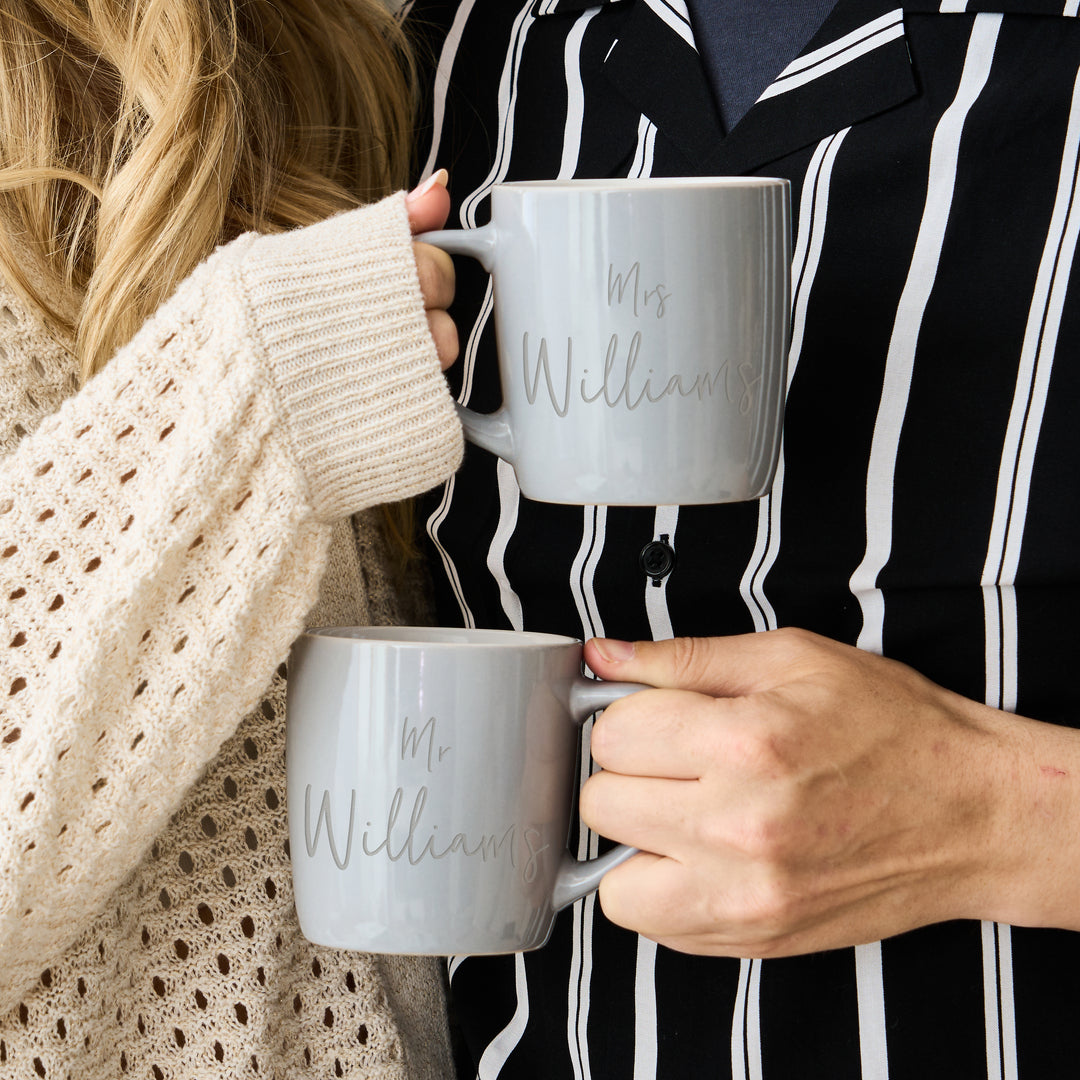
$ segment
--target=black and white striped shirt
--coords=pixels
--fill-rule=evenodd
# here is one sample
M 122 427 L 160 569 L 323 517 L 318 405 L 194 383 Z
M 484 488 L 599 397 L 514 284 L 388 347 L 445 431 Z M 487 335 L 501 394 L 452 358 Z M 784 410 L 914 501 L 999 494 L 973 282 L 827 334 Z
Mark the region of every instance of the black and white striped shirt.
M 420 167 L 448 166 L 458 224 L 485 222 L 493 183 L 520 178 L 754 173 L 791 179 L 795 214 L 790 385 L 782 461 L 771 496 L 754 503 L 707 507 L 612 508 L 541 505 L 522 498 L 510 467 L 477 448 L 427 512 L 439 615 L 443 622 L 634 638 L 726 634 L 795 624 L 899 659 L 966 696 L 1043 720 L 1076 724 L 1080 711 L 1075 662 L 1080 576 L 1080 278 L 1071 276 L 1080 222 L 1076 188 L 1080 154 L 1080 0 L 944 0 L 895 6 L 888 0 L 845 0 L 725 139 L 681 0 L 418 0 L 409 21 L 432 39 L 434 77 Z M 1053 1080 L 1080 1075 L 1080 934 L 975 923 L 942 924 L 858 948 L 767 962 L 684 957 L 610 925 L 592 897 L 563 913 L 550 945 L 532 954 L 451 961 L 453 1000 L 479 1076 L 579 1080 L 716 1077 L 760 1080 Z M 459 397 L 484 412 L 498 406 L 489 279 L 475 264 L 458 263 L 462 358 L 452 374 Z M 675 550 L 675 570 L 656 580 L 638 562 L 644 546 L 661 540 Z M 585 831 L 572 844 L 584 856 L 604 843 Z

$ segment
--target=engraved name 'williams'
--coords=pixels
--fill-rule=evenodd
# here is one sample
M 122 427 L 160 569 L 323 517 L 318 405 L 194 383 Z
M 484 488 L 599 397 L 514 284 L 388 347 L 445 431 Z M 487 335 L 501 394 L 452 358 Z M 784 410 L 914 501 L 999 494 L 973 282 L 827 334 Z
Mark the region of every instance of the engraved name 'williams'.
M 637 331 L 620 353 L 619 334 L 611 333 L 604 356 L 602 373 L 590 375 L 590 368 L 583 368 L 577 391 L 582 403 L 616 408 L 621 404 L 630 412 L 645 403 L 656 404 L 669 397 L 696 398 L 699 402 L 718 396 L 737 407 L 741 416 L 752 413 L 761 377 L 755 365 L 745 362 L 732 366 L 726 360 L 713 370 L 686 376 L 679 374 L 670 377 L 662 384 L 653 384 L 654 369 L 648 368 L 644 377 L 637 371 L 643 336 Z M 565 374 L 560 387 L 553 378 L 546 337 L 540 337 L 534 360 L 530 346 L 529 333 L 524 332 L 522 346 L 522 367 L 526 397 L 530 406 L 537 401 L 542 376 L 548 400 L 559 417 L 565 417 L 569 411 L 575 379 L 574 339 L 567 337 Z
M 394 863 L 404 859 L 414 866 L 426 859 L 441 860 L 453 854 L 486 862 L 505 858 L 517 869 L 520 855 L 522 879 L 530 884 L 537 875 L 540 857 L 549 845 L 539 843 L 543 836 L 538 829 L 511 824 L 502 831 L 470 835 L 459 831 L 446 840 L 446 830 L 440 834 L 439 825 L 423 820 L 429 794 L 425 785 L 417 790 L 406 826 L 402 816 L 406 795 L 400 786 L 394 792 L 385 822 L 376 828 L 368 820 L 360 837 L 360 850 L 368 857 L 382 856 Z M 335 833 L 329 790 L 324 790 L 312 829 L 312 788 L 310 784 L 305 787 L 304 808 L 305 845 L 308 857 L 314 857 L 324 830 L 331 857 L 338 868 L 345 871 L 352 859 L 356 819 L 356 790 L 351 788 L 348 822 L 344 851 L 340 847 L 340 829 Z

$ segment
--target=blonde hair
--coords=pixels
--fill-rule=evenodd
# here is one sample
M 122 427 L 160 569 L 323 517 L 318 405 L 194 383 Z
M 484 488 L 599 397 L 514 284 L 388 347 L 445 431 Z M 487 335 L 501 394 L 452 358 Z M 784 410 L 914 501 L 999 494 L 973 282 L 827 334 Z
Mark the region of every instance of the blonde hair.
M 75 354 L 85 379 L 100 369 L 174 289 L 218 245 L 249 229 L 267 233 L 310 223 L 398 188 L 406 180 L 414 82 L 411 55 L 400 25 L 381 0 L 2 0 L 0 7 L 0 241 L 0 274 L 23 295 Z

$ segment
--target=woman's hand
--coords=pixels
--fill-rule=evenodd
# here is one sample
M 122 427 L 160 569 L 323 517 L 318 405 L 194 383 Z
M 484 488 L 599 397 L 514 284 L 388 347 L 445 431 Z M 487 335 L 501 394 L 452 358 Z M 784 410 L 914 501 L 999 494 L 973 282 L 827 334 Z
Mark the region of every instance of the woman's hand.
M 452 260 L 445 252 L 429 244 L 414 243 L 414 252 L 430 330 L 435 343 L 441 367 L 446 371 L 458 357 L 459 345 L 457 328 L 447 311 L 454 298 L 455 286 L 455 272 Z M 450 199 L 446 189 L 447 173 L 445 169 L 441 169 L 406 196 L 410 225 L 414 235 L 444 227 L 450 208 Z

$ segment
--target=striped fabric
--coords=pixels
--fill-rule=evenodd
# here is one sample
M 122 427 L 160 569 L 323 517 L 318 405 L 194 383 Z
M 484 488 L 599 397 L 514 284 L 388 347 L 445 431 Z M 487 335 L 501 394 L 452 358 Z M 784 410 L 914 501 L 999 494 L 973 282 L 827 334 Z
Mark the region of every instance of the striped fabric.
M 466 227 L 487 221 L 491 185 L 512 178 L 740 173 L 787 176 L 793 184 L 795 229 L 790 387 L 782 460 L 771 495 L 755 503 L 708 507 L 607 508 L 540 505 L 523 498 L 507 465 L 472 447 L 463 468 L 426 512 L 440 617 L 445 623 L 632 637 L 725 634 L 794 624 L 900 659 L 962 694 L 1045 721 L 1078 723 L 1074 619 L 1080 598 L 1080 425 L 1072 415 L 1080 394 L 1080 276 L 1072 275 L 1080 218 L 1076 189 L 1080 157 L 1080 29 L 1076 0 L 954 0 L 898 6 L 888 0 L 840 0 L 824 26 L 724 139 L 681 0 L 417 0 L 409 21 L 430 39 L 434 69 L 420 163 L 450 167 L 455 220 Z M 521 956 L 454 959 L 450 966 L 456 1009 L 472 1055 L 467 1077 L 620 1080 L 723 1078 L 742 1080 L 1053 1080 L 1080 1075 L 1080 935 L 978 923 L 948 923 L 855 949 L 767 962 L 681 956 L 612 926 L 591 897 L 564 913 L 547 948 Z M 451 374 L 460 398 L 486 412 L 498 406 L 489 279 L 475 263 L 458 262 L 462 359 Z M 643 546 L 664 537 L 677 556 L 672 573 L 651 579 L 638 562 Z M 604 849 L 606 842 L 583 830 L 571 843 L 581 857 Z

